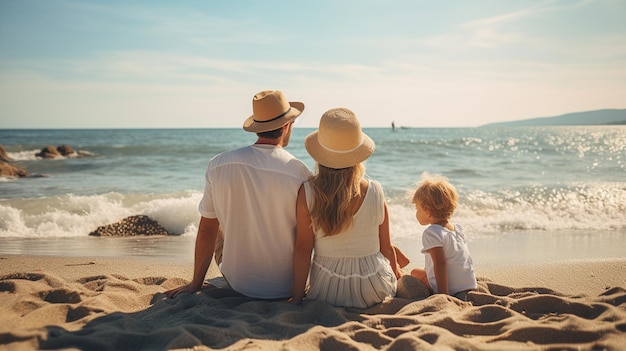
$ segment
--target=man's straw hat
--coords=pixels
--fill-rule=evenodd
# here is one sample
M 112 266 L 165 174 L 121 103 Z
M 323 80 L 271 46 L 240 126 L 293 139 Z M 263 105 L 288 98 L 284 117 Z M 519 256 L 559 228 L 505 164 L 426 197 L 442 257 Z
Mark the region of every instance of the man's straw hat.
M 324 113 L 321 117 L 318 130 L 311 133 L 305 138 L 305 147 L 308 152 L 315 161 L 324 166 L 331 168 L 338 169 L 350 167 L 358 164 L 366 160 L 373 152 L 375 148 L 375 144 L 371 138 L 361 131 L 360 124 L 355 115 L 352 111 L 346 108 L 335 108 Z
M 301 102 L 288 102 L 281 91 L 275 90 L 267 90 L 257 93 L 253 98 L 252 104 L 253 106 L 253 115 L 246 119 L 243 125 L 243 129 L 249 132 L 259 133 L 277 129 L 292 121 L 301 114 L 304 109 L 304 104 Z

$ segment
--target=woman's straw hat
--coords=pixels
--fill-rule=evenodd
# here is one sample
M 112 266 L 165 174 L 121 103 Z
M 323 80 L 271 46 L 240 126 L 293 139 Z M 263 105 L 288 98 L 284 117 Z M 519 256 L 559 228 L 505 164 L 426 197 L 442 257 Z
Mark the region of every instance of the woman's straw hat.
M 277 129 L 292 121 L 301 114 L 304 109 L 304 104 L 301 102 L 288 102 L 281 91 L 275 90 L 267 90 L 257 93 L 253 98 L 252 104 L 253 106 L 253 115 L 246 119 L 243 125 L 243 129 L 250 132 L 259 133 Z
M 366 160 L 373 152 L 375 148 L 375 144 L 371 138 L 361 131 L 360 124 L 355 115 L 352 111 L 346 108 L 336 108 L 328 111 L 323 114 L 320 120 L 319 129 L 309 134 L 305 139 L 305 147 L 308 152 L 315 161 L 324 166 L 331 168 L 338 169 L 350 167 L 358 164 Z

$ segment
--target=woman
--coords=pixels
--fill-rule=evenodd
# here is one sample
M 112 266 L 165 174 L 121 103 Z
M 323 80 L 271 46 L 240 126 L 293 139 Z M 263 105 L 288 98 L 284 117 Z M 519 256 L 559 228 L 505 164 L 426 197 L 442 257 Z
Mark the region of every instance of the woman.
M 328 111 L 321 117 L 319 129 L 306 137 L 305 146 L 308 152 L 317 163 L 317 173 L 300 187 L 297 202 L 297 234 L 294 255 L 294 282 L 292 302 L 297 304 L 304 299 L 307 279 L 310 270 L 309 289 L 305 298 L 325 301 L 336 306 L 365 308 L 381 302 L 386 298 L 395 296 L 397 280 L 401 274 L 401 266 L 408 264 L 408 259 L 398 250 L 393 247 L 390 240 L 388 212 L 382 187 L 377 181 L 365 179 L 364 161 L 373 153 L 376 144 L 362 131 L 359 122 L 353 112 L 345 108 L 336 108 Z

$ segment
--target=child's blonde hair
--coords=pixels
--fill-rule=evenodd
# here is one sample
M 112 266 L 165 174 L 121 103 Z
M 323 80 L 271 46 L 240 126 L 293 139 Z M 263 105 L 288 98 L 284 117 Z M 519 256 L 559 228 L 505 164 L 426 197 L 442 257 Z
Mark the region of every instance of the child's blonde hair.
M 413 204 L 420 203 L 422 207 L 429 211 L 432 216 L 438 219 L 450 219 L 458 204 L 459 197 L 455 187 L 450 183 L 446 177 L 439 175 L 431 175 L 426 172 L 422 174 L 421 181 L 411 200 Z

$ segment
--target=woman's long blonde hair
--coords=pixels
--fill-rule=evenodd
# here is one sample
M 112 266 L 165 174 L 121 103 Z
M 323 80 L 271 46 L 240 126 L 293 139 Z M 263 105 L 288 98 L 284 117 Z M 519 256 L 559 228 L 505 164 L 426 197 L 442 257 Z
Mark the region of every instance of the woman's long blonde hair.
M 350 227 L 354 213 L 354 201 L 361 196 L 360 182 L 364 175 L 365 169 L 363 162 L 351 167 L 339 169 L 328 168 L 318 163 L 318 170 L 317 174 L 311 177 L 310 181 L 313 191 L 313 202 L 312 207 L 309 211 L 314 230 L 321 229 L 327 237 L 337 234 Z

